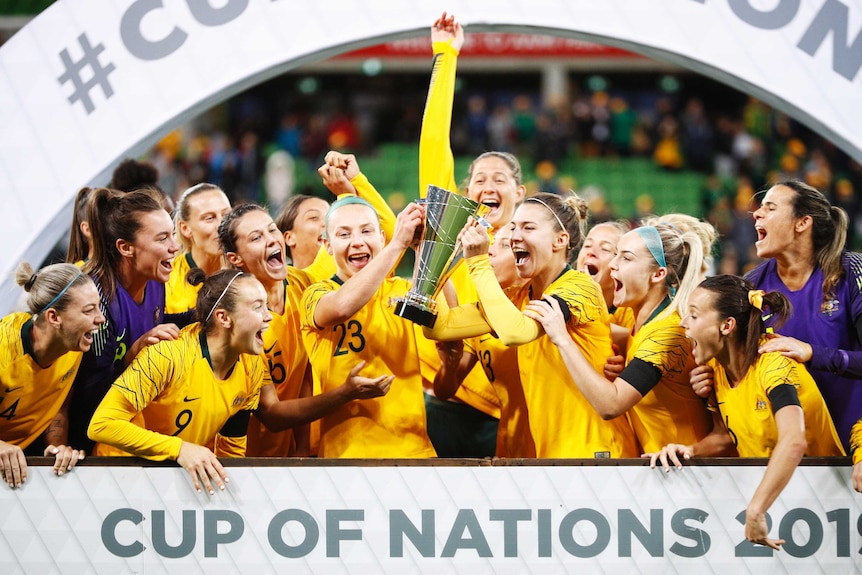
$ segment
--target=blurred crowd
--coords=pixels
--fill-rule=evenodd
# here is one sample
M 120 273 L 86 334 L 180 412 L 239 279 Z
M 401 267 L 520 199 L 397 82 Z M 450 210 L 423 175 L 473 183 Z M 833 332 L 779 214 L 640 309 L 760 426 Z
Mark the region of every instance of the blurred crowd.
M 851 218 L 847 247 L 859 250 L 862 227 L 857 190 L 862 189 L 862 167 L 834 145 L 784 114 L 756 99 L 735 94 L 720 106 L 702 96 L 652 90 L 620 93 L 587 90 L 543 105 L 538 95 L 479 92 L 464 89 L 455 96 L 451 145 L 456 156 L 474 156 L 486 150 L 510 151 L 523 160 L 528 188 L 535 191 L 556 191 L 557 187 L 579 189 L 578 173 L 562 174 L 581 158 L 649 158 L 663 171 L 693 171 L 703 175 L 702 189 L 690 191 L 700 195 L 701 212 L 693 215 L 709 220 L 722 234 L 715 258 L 717 272 L 743 274 L 757 263 L 751 219 L 758 191 L 777 179 L 799 178 L 827 194 L 832 203 L 845 209 Z M 393 109 L 380 105 L 364 105 L 361 91 L 346 99 L 321 97 L 319 108 L 307 101 L 279 117 L 265 110 L 268 103 L 258 95 L 241 95 L 222 109 L 219 121 L 196 122 L 170 133 L 145 158 L 159 168 L 161 188 L 174 195 L 202 180 L 221 186 L 233 202 L 249 199 L 278 206 L 292 193 L 325 194 L 325 190 L 296 185 L 296 173 L 319 165 L 326 150 L 339 148 L 370 156 L 379 146 L 391 143 L 415 144 L 418 139 L 422 101 L 409 98 Z M 600 219 L 627 217 L 644 208 L 612 206 L 610 211 L 594 210 Z

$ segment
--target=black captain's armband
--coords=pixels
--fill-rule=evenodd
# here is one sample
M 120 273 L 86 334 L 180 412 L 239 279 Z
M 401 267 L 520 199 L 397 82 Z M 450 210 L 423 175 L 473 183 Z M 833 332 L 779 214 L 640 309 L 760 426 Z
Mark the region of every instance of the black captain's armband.
M 561 296 L 555 294 L 550 296 L 552 298 L 557 300 L 560 306 L 561 311 L 564 317 L 565 322 L 568 323 L 572 316 L 570 308 L 566 302 Z
M 219 434 L 224 437 L 242 437 L 247 435 L 249 421 L 252 411 L 244 410 L 238 412 L 229 418 L 220 431 Z
M 661 370 L 653 364 L 644 361 L 638 358 L 633 358 L 618 376 L 634 387 L 643 397 L 657 385 L 662 376 Z
M 783 407 L 790 405 L 801 406 L 796 387 L 791 384 L 781 384 L 772 389 L 768 394 L 771 405 L 771 409 L 774 414 Z

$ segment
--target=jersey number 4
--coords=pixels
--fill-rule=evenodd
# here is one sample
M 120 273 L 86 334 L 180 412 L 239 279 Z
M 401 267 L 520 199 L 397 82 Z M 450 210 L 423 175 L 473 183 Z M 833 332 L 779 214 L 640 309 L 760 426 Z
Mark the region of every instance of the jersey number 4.
M 2 411 L 0 411 L 0 418 L 4 418 L 8 420 L 14 417 L 16 411 L 21 398 L 17 399 L 17 400 Z M 6 397 L 0 397 L 0 405 L 2 405 L 3 401 Z

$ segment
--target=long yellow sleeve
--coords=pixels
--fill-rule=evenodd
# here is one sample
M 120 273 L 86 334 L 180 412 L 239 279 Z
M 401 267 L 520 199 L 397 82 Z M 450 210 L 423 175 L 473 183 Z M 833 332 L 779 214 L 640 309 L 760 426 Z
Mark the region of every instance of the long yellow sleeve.
M 182 441 L 179 437 L 169 436 L 142 428 L 131 421 L 139 412 L 118 388 L 112 386 L 92 417 L 88 431 L 89 439 L 118 448 L 133 455 L 157 461 L 169 459 L 174 460 L 178 457 Z
M 393 238 L 395 228 L 396 216 L 389 205 L 364 174 L 360 173 L 351 180 L 355 188 L 358 196 L 366 200 L 373 206 L 377 213 L 380 221 L 381 230 L 385 233 L 385 237 L 387 242 Z
M 442 341 L 454 341 L 474 337 L 489 333 L 493 330 L 479 307 L 476 303 L 469 303 L 453 308 L 449 308 L 444 297 L 438 297 L 437 317 L 433 328 L 423 328 L 423 333 L 427 339 Z
M 454 174 L 454 158 L 451 150 L 450 135 L 458 51 L 452 47 L 451 42 L 434 42 L 433 47 L 434 57 L 432 74 L 421 127 L 419 151 L 419 173 L 420 197 L 425 197 L 429 183 L 456 193 L 458 190 Z
M 482 254 L 465 260 L 471 277 L 478 293 L 481 307 L 485 317 L 502 343 L 507 346 L 520 345 L 533 341 L 543 334 L 539 324 L 527 316 L 511 302 L 497 280 L 487 254 Z

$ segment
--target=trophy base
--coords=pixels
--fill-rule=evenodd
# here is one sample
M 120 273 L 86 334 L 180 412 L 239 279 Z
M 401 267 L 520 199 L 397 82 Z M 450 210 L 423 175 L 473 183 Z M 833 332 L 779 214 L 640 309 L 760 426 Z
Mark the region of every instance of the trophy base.
M 395 315 L 402 317 L 425 327 L 432 328 L 436 320 L 436 315 L 424 306 L 411 301 L 401 300 L 396 303 L 394 310 Z

